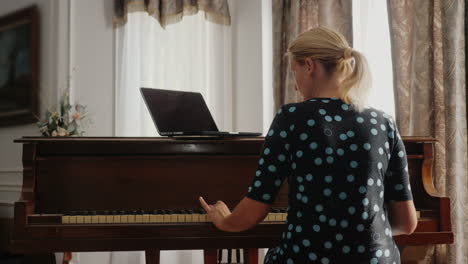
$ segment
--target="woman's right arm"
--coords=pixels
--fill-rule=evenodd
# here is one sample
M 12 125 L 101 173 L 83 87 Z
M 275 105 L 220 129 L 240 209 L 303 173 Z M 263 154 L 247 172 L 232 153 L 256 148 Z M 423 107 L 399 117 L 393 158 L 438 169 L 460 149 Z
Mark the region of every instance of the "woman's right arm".
M 392 228 L 392 232 L 393 236 L 404 235 L 408 235 L 414 232 L 416 228 L 418 220 L 417 219 L 416 212 L 413 200 L 407 201 L 392 201 L 387 203 L 387 207 L 389 220 Z

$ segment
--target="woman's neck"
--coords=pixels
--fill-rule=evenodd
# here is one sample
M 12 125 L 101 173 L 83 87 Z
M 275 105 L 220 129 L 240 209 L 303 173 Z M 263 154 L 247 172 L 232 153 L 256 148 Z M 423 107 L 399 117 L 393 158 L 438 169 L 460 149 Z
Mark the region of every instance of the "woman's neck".
M 331 79 L 323 80 L 317 80 L 317 81 L 314 86 L 313 89 L 309 89 L 310 93 L 304 95 L 304 99 L 306 100 L 316 98 L 340 98 L 339 88 L 339 84 L 337 80 L 333 78 Z

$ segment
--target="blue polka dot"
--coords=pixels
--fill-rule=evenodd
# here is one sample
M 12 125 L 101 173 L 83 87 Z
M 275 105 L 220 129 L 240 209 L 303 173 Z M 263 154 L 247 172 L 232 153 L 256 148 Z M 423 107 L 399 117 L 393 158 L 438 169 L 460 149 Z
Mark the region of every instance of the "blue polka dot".
M 338 234 L 337 233 L 335 237 L 337 241 L 339 241 L 343 240 L 343 235 L 339 233 Z
M 380 126 L 382 131 L 386 131 L 386 129 L 387 129 L 385 125 L 381 124 L 381 126 Z
M 292 236 L 292 233 L 291 232 L 287 232 L 286 238 L 287 237 L 289 240 Z M 286 243 L 285 246 L 286 247 L 287 247 Z
M 383 251 L 379 249 L 379 251 L 378 249 L 375 253 L 376 257 L 381 257 L 383 255 Z
M 280 135 L 282 138 L 286 138 L 287 137 L 287 133 L 285 131 L 281 131 L 280 134 Z
M 324 257 L 321 259 L 321 263 L 324 264 L 329 264 L 330 262 L 328 258 Z
M 270 194 L 263 194 L 262 198 L 265 200 L 270 200 L 271 198 Z
M 292 170 L 293 169 L 296 169 L 297 166 L 295 162 L 294 161 L 291 165 Z
M 302 228 L 299 224 L 298 227 L 297 225 L 295 229 L 296 231 L 298 233 L 302 232 Z
M 294 130 L 295 126 L 293 123 L 291 126 L 290 124 L 289 130 L 292 132 Z
M 307 125 L 312 127 L 313 126 L 315 125 L 315 120 L 311 119 L 307 121 Z
M 290 113 L 291 112 L 293 112 L 297 109 L 295 108 L 297 107 L 293 106 L 288 109 Z
M 325 99 L 320 100 L 324 103 L 328 103 L 331 101 L 327 99 Z
M 360 186 L 358 190 L 359 192 L 359 193 L 363 194 L 367 192 L 367 188 L 363 186 L 361 186 L 361 188 Z
M 377 117 L 377 113 L 373 111 L 371 112 L 371 116 L 376 117 Z
M 281 180 L 277 179 L 279 180 L 275 180 L 275 186 L 277 186 L 277 187 L 281 185 Z
M 332 193 L 331 189 L 327 188 L 323 190 L 323 194 L 326 196 L 330 196 Z
M 272 165 L 270 165 L 269 164 L 268 169 L 270 172 L 275 172 L 276 170 L 276 166 Z
M 281 153 L 278 157 L 278 160 L 283 162 L 284 161 L 286 160 L 286 156 L 282 154 Z
M 390 255 L 390 251 L 387 249 L 385 249 L 384 253 L 385 257 L 389 257 Z
M 367 181 L 367 185 L 372 186 L 374 184 L 374 180 L 371 178 L 370 177 Z
M 379 148 L 378 151 L 380 155 L 383 155 L 384 153 L 383 149 L 381 148 Z
M 324 247 L 328 249 L 331 249 L 333 245 L 332 244 L 330 241 L 327 241 L 324 243 Z
M 331 147 L 327 147 L 325 150 L 325 153 L 329 155 L 333 154 L 333 149 Z
M 347 104 L 343 104 L 342 103 L 341 108 L 346 111 L 347 109 L 348 111 L 349 107 Z
M 352 175 L 348 175 L 347 178 L 348 183 L 349 182 L 353 182 L 354 180 L 354 176 Z
M 315 210 L 318 212 L 322 212 L 323 210 L 323 206 L 320 204 L 319 204 L 315 206 Z
M 317 260 L 317 255 L 314 253 L 309 253 L 308 255 L 309 259 L 313 261 Z
M 371 117 L 370 122 L 375 125 L 376 123 L 377 125 L 377 120 L 373 118 L 372 119 Z
M 293 245 L 293 251 L 296 253 L 298 253 L 300 250 L 299 246 L 295 245 Z M 293 263 L 292 261 L 291 264 Z
M 345 200 L 347 198 L 347 194 L 345 192 L 341 192 L 339 195 L 339 197 L 341 200 Z
M 343 245 L 342 252 L 346 254 L 350 252 L 351 248 L 350 250 L 350 247 L 345 245 L 344 247 Z
M 378 264 L 378 259 L 377 258 L 373 258 L 370 260 L 370 264 Z
M 288 258 L 287 263 L 288 264 L 294 264 L 294 261 L 290 258 Z
M 310 148 L 314 150 L 317 149 L 318 145 L 316 142 L 312 142 L 309 146 L 310 146 Z
M 359 232 L 365 231 L 364 230 L 364 225 L 363 224 L 359 224 L 356 226 L 356 230 Z
M 254 182 L 254 186 L 256 187 L 260 187 L 262 185 L 261 181 L 258 181 L 258 180 Z
M 276 112 L 279 114 L 283 113 L 282 112 L 282 109 L 281 108 Z
M 343 220 L 341 221 L 340 222 L 340 226 L 343 228 L 347 228 L 349 224 L 347 220 Z
M 313 176 L 311 174 L 307 174 L 306 176 L 306 180 L 310 182 L 311 180 L 312 182 Z
M 260 176 L 261 175 L 261 171 L 259 170 L 256 171 L 256 176 Z
M 325 115 L 325 120 L 328 122 L 330 122 L 334 119 L 332 117 L 327 115 L 326 117 Z
M 311 244 L 309 240 L 308 239 L 304 239 L 302 243 L 305 247 L 309 247 Z
M 303 151 L 300 151 L 300 150 L 296 152 L 296 156 L 299 158 L 303 156 Z
M 393 132 L 388 132 L 387 134 L 389 138 L 393 139 L 394 137 L 394 136 Z
M 382 169 L 383 165 L 380 161 L 377 165 L 378 169 Z
M 304 185 L 300 185 L 298 188 L 300 192 L 304 192 L 305 188 Z
M 327 136 L 332 136 L 333 134 L 333 132 L 328 128 L 327 127 L 324 131 L 324 134 Z
M 274 130 L 272 129 L 271 129 L 268 134 L 268 136 L 272 136 L 274 134 Z
M 344 141 L 345 140 L 347 139 L 347 135 L 345 134 L 341 134 L 340 133 L 339 138 Z
M 354 215 L 356 211 L 355 207 L 351 206 L 348 208 L 348 213 L 352 215 Z
M 357 251 L 360 253 L 364 253 L 365 251 L 365 247 L 363 245 L 359 245 L 361 246 L 358 246 Z
M 363 220 L 367 220 L 369 216 L 367 212 L 363 212 L 361 216 Z
M 303 216 L 301 211 L 298 211 L 296 214 L 297 217 L 300 218 Z
M 249 185 L 248 192 L 251 192 L 252 191 L 252 187 L 250 186 Z
M 306 133 L 302 133 L 301 135 L 300 133 L 300 139 L 304 141 L 305 140 L 309 137 L 308 136 Z
M 356 121 L 359 123 L 363 123 L 364 121 L 365 120 L 361 117 L 357 117 Z
M 366 150 L 370 150 L 371 149 L 371 145 L 369 143 L 365 143 L 363 146 L 364 149 Z
M 321 222 L 325 222 L 327 219 L 328 218 L 324 215 L 320 215 L 319 217 L 319 221 Z
M 288 150 L 289 150 L 290 145 L 288 144 L 289 143 L 285 144 L 285 149 Z
M 394 186 L 395 190 L 399 191 L 403 190 L 403 185 L 402 184 L 398 184 Z
M 322 163 L 322 159 L 320 158 L 316 158 L 314 161 L 315 165 L 321 165 Z
M 322 115 L 325 115 L 326 113 L 327 112 L 323 109 L 319 109 L 319 113 Z
M 365 206 L 369 205 L 369 199 L 367 198 L 365 198 L 362 200 L 362 204 Z
M 262 157 L 259 161 L 259 165 L 263 165 L 264 164 L 264 160 Z
M 371 132 L 373 135 L 377 135 L 378 133 L 377 129 L 373 128 L 372 127 Z
M 319 232 L 320 230 L 320 226 L 318 225 L 313 225 L 313 227 L 312 227 L 315 232 Z
M 301 183 L 303 182 L 303 177 L 299 176 L 298 175 L 297 180 L 300 184 Z
M 354 137 L 355 135 L 355 133 L 353 131 L 349 131 L 346 133 L 348 137 Z
M 338 150 L 337 148 L 337 153 L 339 156 L 343 156 L 344 154 L 344 150 L 340 148 Z
M 358 165 L 359 164 L 355 161 L 351 161 L 350 164 L 351 168 L 356 168 Z
M 329 175 L 328 176 L 324 176 L 326 177 L 324 178 L 327 183 L 331 183 L 333 179 L 333 177 Z
M 326 159 L 327 163 L 332 164 L 334 162 L 334 158 L 330 156 L 329 155 Z
M 337 223 L 335 219 L 334 220 L 333 218 L 329 220 L 329 225 L 332 226 L 336 226 Z
M 349 148 L 353 151 L 356 151 L 358 148 L 356 144 L 351 144 Z
M 342 117 L 338 115 L 335 115 L 334 117 L 335 121 L 339 122 L 342 121 Z
M 398 154 L 399 157 L 402 158 L 404 157 L 404 152 L 403 151 L 399 151 Z
M 308 197 L 307 196 L 303 196 L 302 198 L 302 202 L 306 204 L 308 203 Z
M 265 148 L 264 150 L 264 154 L 267 155 L 270 153 L 270 149 L 269 148 Z

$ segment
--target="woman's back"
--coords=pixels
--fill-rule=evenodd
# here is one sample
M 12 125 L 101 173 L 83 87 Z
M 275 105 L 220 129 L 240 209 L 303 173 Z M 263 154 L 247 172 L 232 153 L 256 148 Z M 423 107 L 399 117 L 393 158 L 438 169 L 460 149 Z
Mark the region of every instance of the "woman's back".
M 288 177 L 289 189 L 289 201 L 288 220 L 280 244 L 267 255 L 266 263 L 399 263 L 399 254 L 393 241 L 385 203 L 391 201 L 404 201 L 412 199 L 408 179 L 406 156 L 403 144 L 392 120 L 383 112 L 373 109 L 366 109 L 360 113 L 352 109 L 350 105 L 337 98 L 321 98 L 283 106 L 278 113 L 267 136 L 256 176 L 249 190 L 248 197 L 266 203 L 272 203 L 283 181 Z

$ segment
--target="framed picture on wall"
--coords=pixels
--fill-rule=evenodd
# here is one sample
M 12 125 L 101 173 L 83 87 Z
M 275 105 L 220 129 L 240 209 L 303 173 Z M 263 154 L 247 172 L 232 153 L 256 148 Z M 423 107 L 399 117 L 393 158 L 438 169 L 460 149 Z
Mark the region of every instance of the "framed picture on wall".
M 0 126 L 32 123 L 37 121 L 38 111 L 38 52 L 39 48 L 38 11 L 36 6 L 32 6 L 0 17 Z

